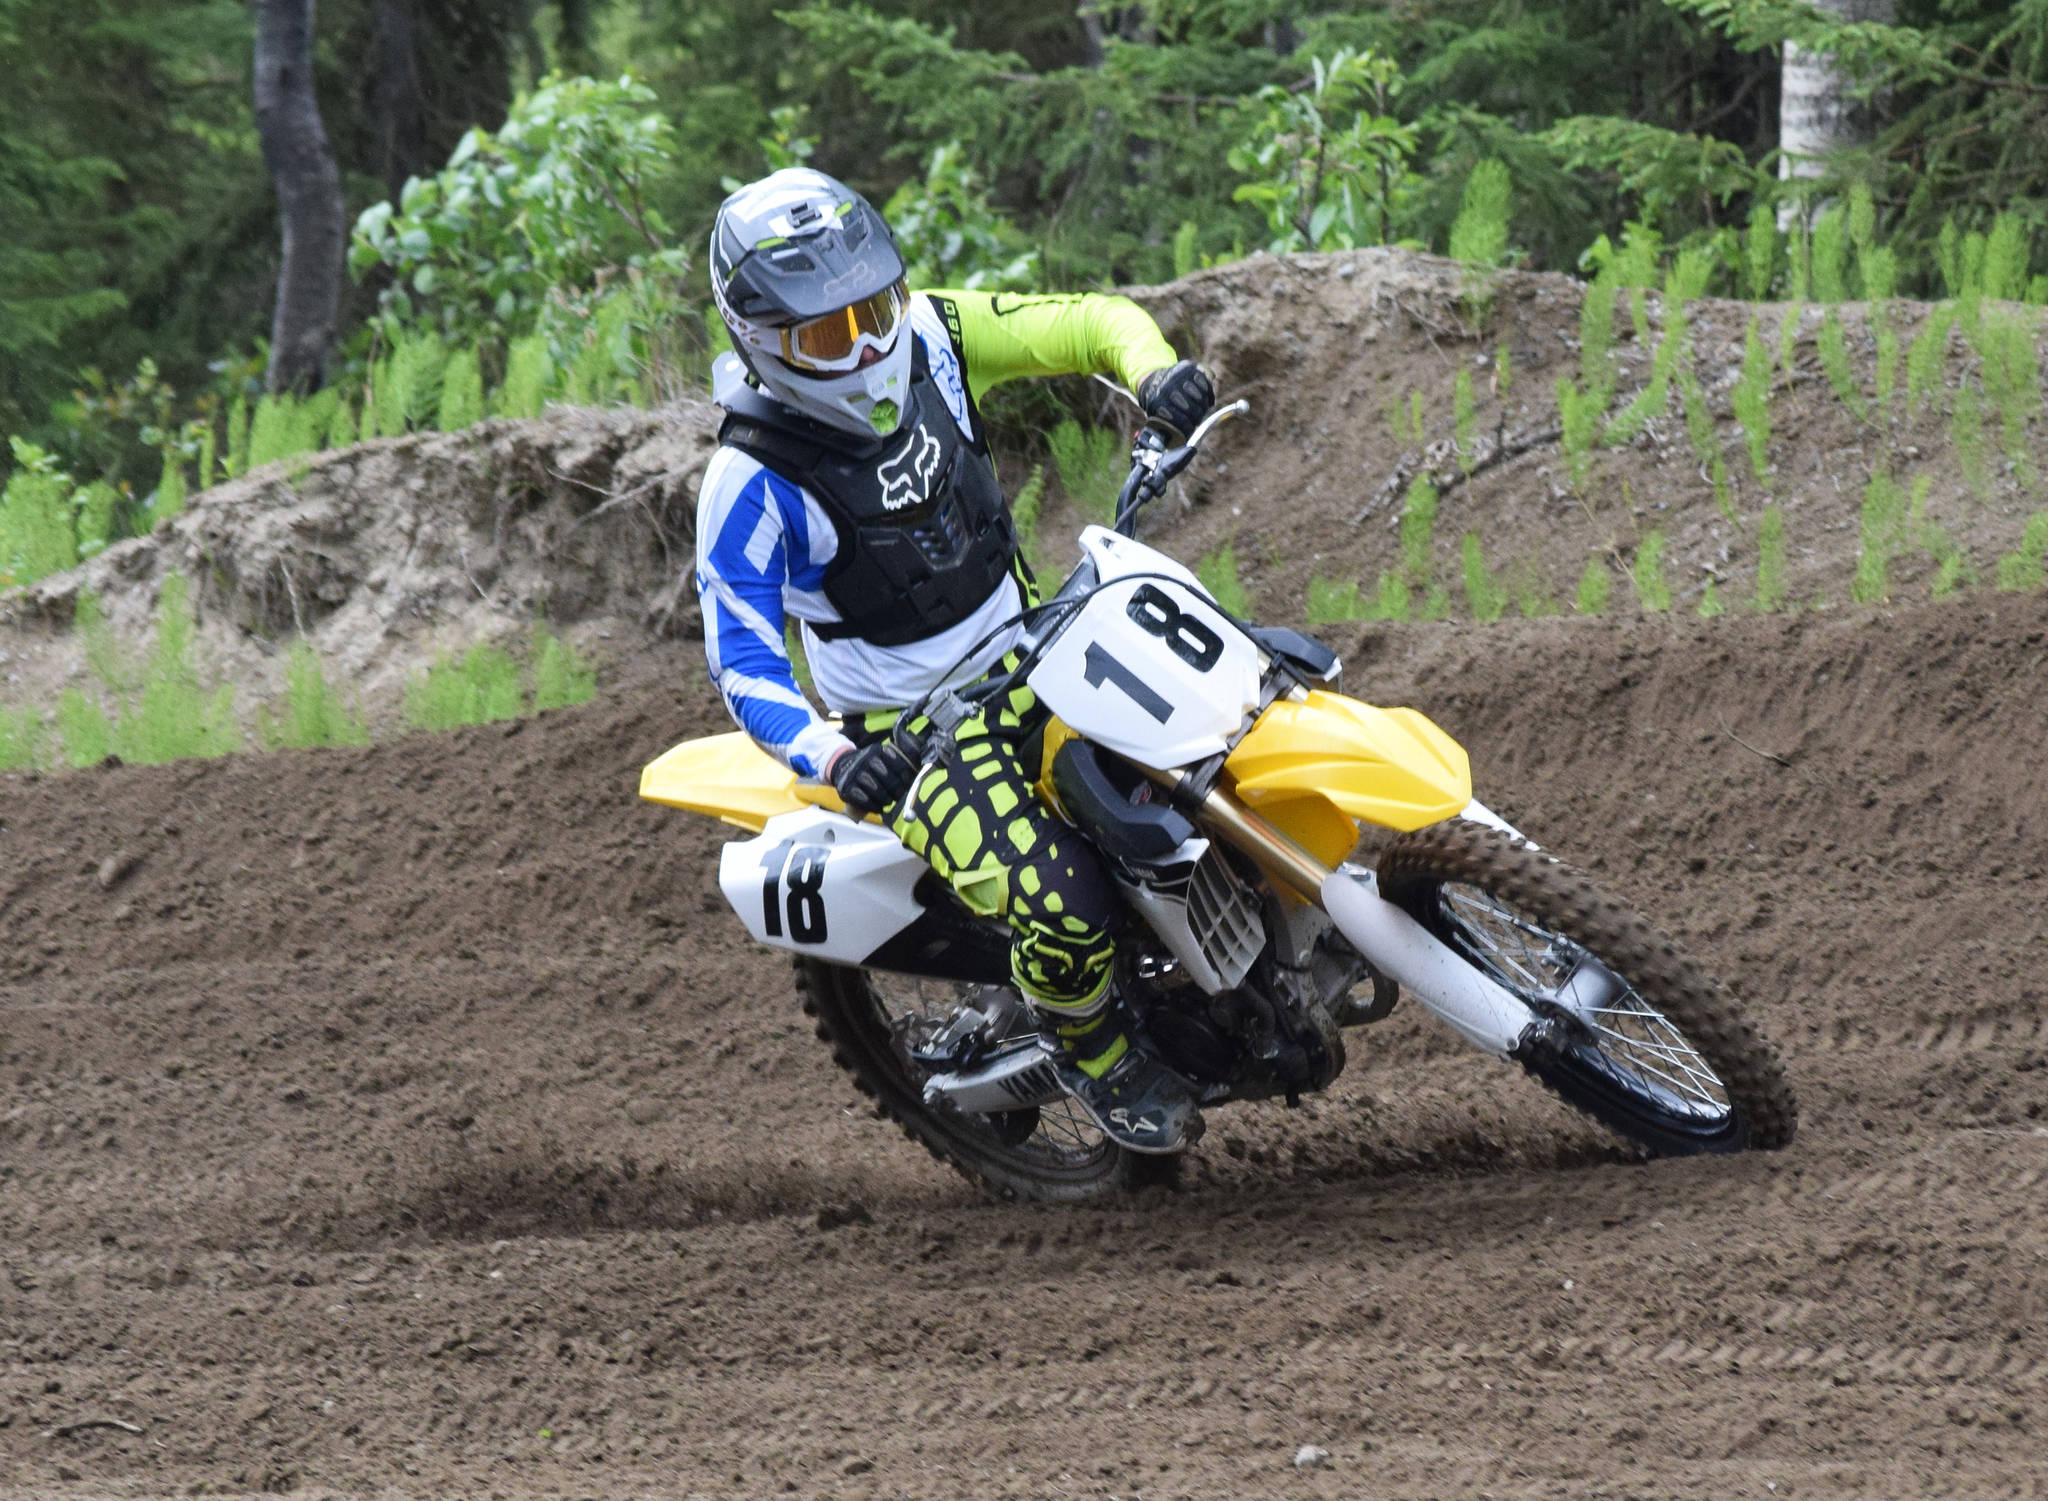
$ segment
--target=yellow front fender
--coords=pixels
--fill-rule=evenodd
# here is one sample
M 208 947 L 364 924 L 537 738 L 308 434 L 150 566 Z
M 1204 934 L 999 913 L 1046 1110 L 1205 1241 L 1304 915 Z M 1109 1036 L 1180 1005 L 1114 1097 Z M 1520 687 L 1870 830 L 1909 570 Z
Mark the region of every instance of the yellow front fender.
M 1348 854 L 1360 821 L 1400 831 L 1422 828 L 1458 815 L 1472 800 L 1469 759 L 1464 749 L 1421 713 L 1408 709 L 1380 709 L 1328 691 L 1310 690 L 1304 701 L 1282 700 L 1272 704 L 1227 758 L 1225 769 L 1234 778 L 1237 797 L 1331 864 Z
M 772 758 L 744 733 L 734 732 L 683 742 L 647 765 L 641 774 L 640 797 L 665 805 L 714 816 L 757 833 L 772 816 L 814 805 L 843 811 L 844 805 L 830 786 L 801 781 L 796 774 Z

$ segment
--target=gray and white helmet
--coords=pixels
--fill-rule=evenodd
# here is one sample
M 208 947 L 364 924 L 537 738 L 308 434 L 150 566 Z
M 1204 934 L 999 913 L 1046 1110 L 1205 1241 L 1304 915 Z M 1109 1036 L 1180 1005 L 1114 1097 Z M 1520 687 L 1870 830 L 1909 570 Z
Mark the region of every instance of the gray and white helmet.
M 897 427 L 907 397 L 911 367 L 911 341 L 902 334 L 908 307 L 904 261 L 884 220 L 861 195 L 820 171 L 787 167 L 732 193 L 720 207 L 711 237 L 710 263 L 712 292 L 736 353 L 772 397 L 799 412 L 834 427 L 867 436 L 886 435 Z

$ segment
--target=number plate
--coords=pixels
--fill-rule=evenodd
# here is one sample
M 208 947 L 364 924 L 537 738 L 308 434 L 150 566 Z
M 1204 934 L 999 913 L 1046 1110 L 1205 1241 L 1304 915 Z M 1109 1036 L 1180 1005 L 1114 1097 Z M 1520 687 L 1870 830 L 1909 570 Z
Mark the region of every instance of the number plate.
M 911 892 L 928 867 L 889 831 L 821 809 L 808 809 L 772 817 L 757 838 L 725 844 L 720 861 L 720 888 L 754 938 L 763 943 L 843 963 L 859 963 L 919 917 L 924 909 Z
M 1104 586 L 1081 610 L 1030 675 L 1030 685 L 1041 699 L 1078 734 L 1138 762 L 1165 770 L 1221 753 L 1259 699 L 1260 675 L 1258 648 L 1197 589 L 1173 577 L 1126 576 Z

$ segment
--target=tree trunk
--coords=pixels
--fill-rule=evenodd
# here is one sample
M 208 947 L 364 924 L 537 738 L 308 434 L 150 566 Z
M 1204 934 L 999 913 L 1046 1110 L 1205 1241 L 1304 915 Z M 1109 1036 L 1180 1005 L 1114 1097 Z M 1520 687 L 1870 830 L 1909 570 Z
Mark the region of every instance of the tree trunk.
M 1824 176 L 1831 155 L 1870 141 L 1876 132 L 1876 111 L 1849 98 L 1849 80 L 1829 54 L 1809 52 L 1790 42 L 1784 44 L 1779 113 L 1780 179 L 1787 182 Z M 1815 0 L 1817 7 L 1851 21 L 1892 22 L 1895 13 L 1894 0 Z M 1780 208 L 1781 227 L 1787 227 L 1802 211 L 1790 202 Z
M 378 138 L 379 168 L 391 203 L 398 204 L 406 181 L 433 170 L 435 164 L 428 160 L 426 114 L 418 67 L 413 0 L 375 0 L 369 62 L 371 73 L 371 106 Z
M 254 106 L 262 153 L 279 200 L 283 244 L 266 387 L 271 391 L 307 392 L 320 387 L 335 337 L 343 257 L 343 207 L 337 167 L 323 127 L 313 89 L 314 0 L 256 0 Z

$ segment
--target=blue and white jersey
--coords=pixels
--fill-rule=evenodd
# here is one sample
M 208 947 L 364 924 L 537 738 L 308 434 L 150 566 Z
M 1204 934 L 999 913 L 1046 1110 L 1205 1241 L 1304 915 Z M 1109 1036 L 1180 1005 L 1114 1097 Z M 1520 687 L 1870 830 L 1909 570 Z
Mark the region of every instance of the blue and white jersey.
M 836 716 L 905 707 L 942 682 L 963 683 L 978 678 L 1016 642 L 1017 630 L 1004 631 L 964 662 L 960 654 L 1022 609 L 1021 590 L 1009 577 L 972 616 L 935 636 L 889 648 L 854 638 L 820 639 L 811 628 L 842 619 L 823 591 L 824 574 L 836 555 L 840 539 L 831 520 L 814 496 L 734 448 L 720 448 L 707 467 L 700 489 L 697 517 L 696 581 L 702 605 L 709 671 L 735 721 L 771 754 L 803 776 L 816 778 L 847 739 L 816 712 L 799 691 L 785 642 L 789 620 L 798 621 L 814 689 Z M 945 328 L 926 297 L 913 297 L 908 331 L 923 341 L 933 378 L 964 433 L 970 432 L 965 379 Z

